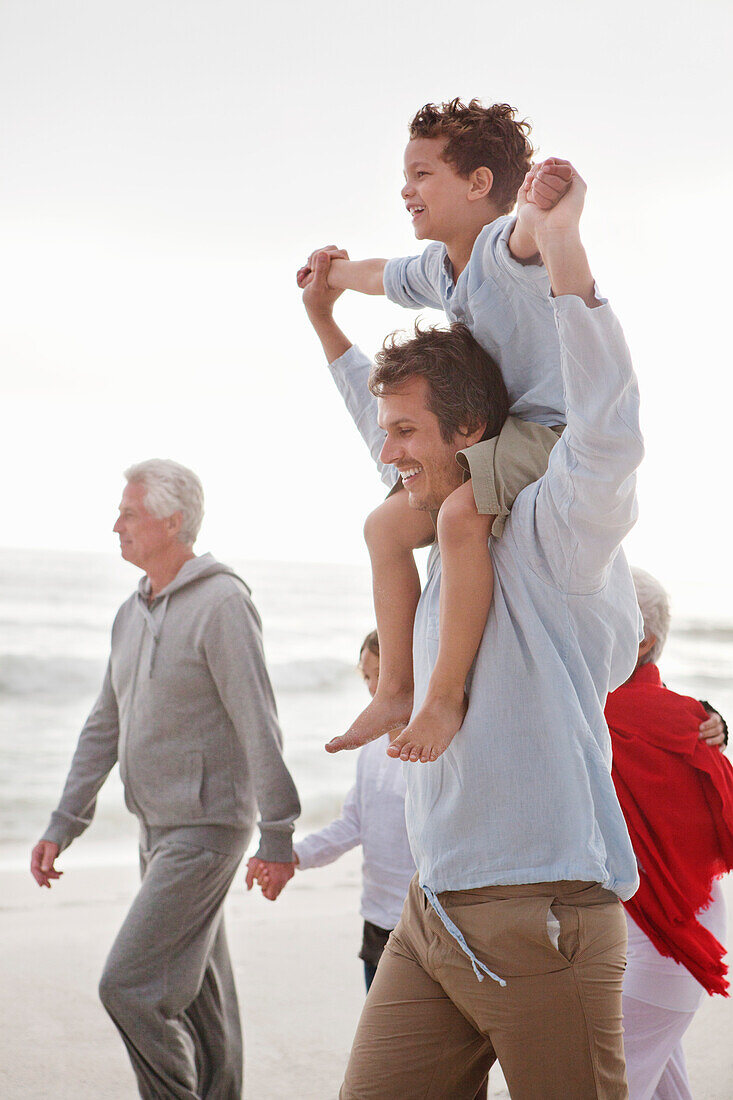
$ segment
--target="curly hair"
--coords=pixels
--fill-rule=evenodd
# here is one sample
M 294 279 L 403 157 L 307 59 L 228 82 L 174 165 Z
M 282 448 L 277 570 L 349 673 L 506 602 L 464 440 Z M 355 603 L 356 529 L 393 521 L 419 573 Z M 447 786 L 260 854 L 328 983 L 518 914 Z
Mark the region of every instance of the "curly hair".
M 483 438 L 488 439 L 498 434 L 508 414 L 509 396 L 499 368 L 492 358 L 475 340 L 465 324 L 455 323 L 448 328 L 429 327 L 424 329 L 416 322 L 414 337 L 405 339 L 407 334 L 396 332 L 388 336 L 377 355 L 369 379 L 369 389 L 376 396 L 386 396 L 415 376 L 425 377 L 429 388 L 427 407 L 437 417 L 442 438 L 450 443 L 457 434 L 471 434 L 482 424 L 486 424 Z
M 447 138 L 441 158 L 453 166 L 461 177 L 466 178 L 478 167 L 489 167 L 494 178 L 490 196 L 500 213 L 509 213 L 513 208 L 518 190 L 531 165 L 534 150 L 528 139 L 532 127 L 526 120 L 519 121 L 515 118 L 516 110 L 507 104 L 494 104 L 485 108 L 476 97 L 467 104 L 457 98 L 447 103 L 437 104 L 429 103 L 420 108 L 409 125 L 409 138 Z

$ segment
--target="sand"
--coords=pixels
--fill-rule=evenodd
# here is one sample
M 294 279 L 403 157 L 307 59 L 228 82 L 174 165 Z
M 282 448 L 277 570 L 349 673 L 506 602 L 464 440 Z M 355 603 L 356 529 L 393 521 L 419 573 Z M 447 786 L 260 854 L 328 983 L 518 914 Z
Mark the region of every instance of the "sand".
M 27 872 L 0 871 L 0 941 L 2 945 L 2 1008 L 0 1012 L 0 1095 L 6 1100 L 131 1100 L 137 1096 L 134 1078 L 120 1039 L 97 999 L 97 984 L 106 954 L 137 885 L 135 867 L 74 867 L 71 853 L 64 878 L 49 891 L 38 889 Z M 245 1100 L 333 1100 L 336 1096 L 363 999 L 362 965 L 358 959 L 361 925 L 358 915 L 359 857 L 356 851 L 329 868 L 297 875 L 277 903 L 268 903 L 258 894 L 245 892 L 241 875 L 229 897 L 226 922 L 240 997 L 245 1038 Z M 733 1094 L 733 999 L 708 998 L 697 1015 L 685 1044 L 695 1100 L 730 1100 Z M 491 1073 L 491 1097 L 508 1097 L 498 1068 Z M 729 912 L 733 914 L 733 889 L 727 884 Z

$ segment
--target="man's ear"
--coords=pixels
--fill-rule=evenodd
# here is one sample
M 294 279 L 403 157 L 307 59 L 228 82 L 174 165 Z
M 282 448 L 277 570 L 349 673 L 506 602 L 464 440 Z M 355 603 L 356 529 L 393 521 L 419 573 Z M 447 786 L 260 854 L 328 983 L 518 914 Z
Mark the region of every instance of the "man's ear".
M 166 517 L 166 521 L 168 533 L 174 537 L 178 535 L 182 527 L 183 519 L 182 511 L 176 511 L 171 516 Z
M 482 440 L 487 426 L 487 422 L 483 422 L 473 429 L 469 429 L 465 427 L 459 427 L 459 433 L 463 438 L 462 449 L 472 446 Z
M 639 658 L 642 658 L 646 656 L 657 642 L 657 637 L 652 633 L 644 637 L 639 646 Z
M 469 177 L 469 189 L 467 197 L 469 201 L 475 201 L 487 198 L 491 191 L 493 184 L 493 174 L 489 168 L 485 167 L 478 167 L 473 171 Z

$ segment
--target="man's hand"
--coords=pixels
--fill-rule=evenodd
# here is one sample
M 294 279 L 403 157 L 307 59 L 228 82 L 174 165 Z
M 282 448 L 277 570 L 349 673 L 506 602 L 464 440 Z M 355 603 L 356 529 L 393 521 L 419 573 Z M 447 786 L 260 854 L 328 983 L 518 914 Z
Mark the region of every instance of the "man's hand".
M 712 710 L 708 710 L 710 717 L 699 726 L 699 738 L 712 747 L 717 747 L 722 752 L 725 748 L 725 725 L 720 715 L 716 712 Z
M 348 253 L 334 245 L 328 245 L 313 251 L 304 265 L 297 272 L 296 279 L 298 287 L 303 290 L 312 282 L 315 275 L 315 259 L 319 254 L 324 253 L 328 256 L 328 262 L 330 266 L 330 259 L 349 259 Z
M 301 284 L 300 274 L 307 268 L 301 268 L 298 274 L 298 283 L 304 288 L 303 303 L 312 322 L 315 317 L 331 317 L 336 300 L 341 296 L 343 290 L 331 288 L 328 283 L 328 274 L 332 258 L 348 259 L 348 253 L 344 250 L 340 250 L 331 247 L 314 253 L 309 262 L 313 265 L 308 268 L 308 273 Z
M 59 879 L 63 873 L 55 869 L 54 863 L 59 854 L 59 845 L 53 842 L 42 840 L 32 850 L 30 871 L 39 886 L 51 888 L 51 880 Z
M 327 361 L 331 363 L 340 358 L 351 347 L 351 343 L 335 322 L 333 316 L 333 308 L 336 301 L 343 291 L 328 287 L 327 277 L 332 255 L 327 251 L 321 251 L 314 255 L 312 279 L 308 282 L 303 294 L 303 302 L 310 321 L 322 345 Z M 346 252 L 339 253 L 346 259 Z
M 265 861 L 253 856 L 248 862 L 246 880 L 247 889 L 251 890 L 255 881 L 260 885 L 263 895 L 269 900 L 275 900 L 279 895 L 289 880 L 294 876 L 296 861 L 288 862 Z

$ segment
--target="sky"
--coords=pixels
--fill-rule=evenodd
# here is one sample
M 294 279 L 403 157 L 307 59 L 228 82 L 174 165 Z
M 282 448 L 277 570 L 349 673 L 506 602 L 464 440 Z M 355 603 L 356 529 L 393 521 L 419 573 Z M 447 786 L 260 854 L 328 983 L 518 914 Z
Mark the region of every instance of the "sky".
M 542 3 L 530 0 L 515 8 L 490 1 L 346 4 L 329 0 L 259 4 L 217 0 L 0 0 L 0 372 L 4 403 L 0 455 L 5 473 L 0 546 L 115 550 L 112 528 L 126 465 L 153 455 L 174 458 L 198 470 L 206 489 L 207 515 L 199 546 L 223 557 L 363 562 L 362 519 L 381 497 L 381 485 L 333 387 L 295 286 L 294 272 L 314 247 L 333 242 L 358 257 L 419 252 L 399 194 L 407 123 L 421 103 L 461 96 L 509 102 L 531 121 L 540 156 L 567 156 L 589 183 L 582 229 L 596 279 L 622 321 L 640 378 L 647 456 L 640 477 L 641 520 L 628 541 L 629 556 L 686 594 L 705 589 L 712 604 L 730 604 L 730 410 L 733 404 L 727 294 L 733 231 L 725 206 L 733 165 L 729 65 L 733 12 L 729 3 Z M 415 315 L 379 299 L 346 295 L 336 313 L 348 335 L 371 354 L 390 330 L 411 324 Z

